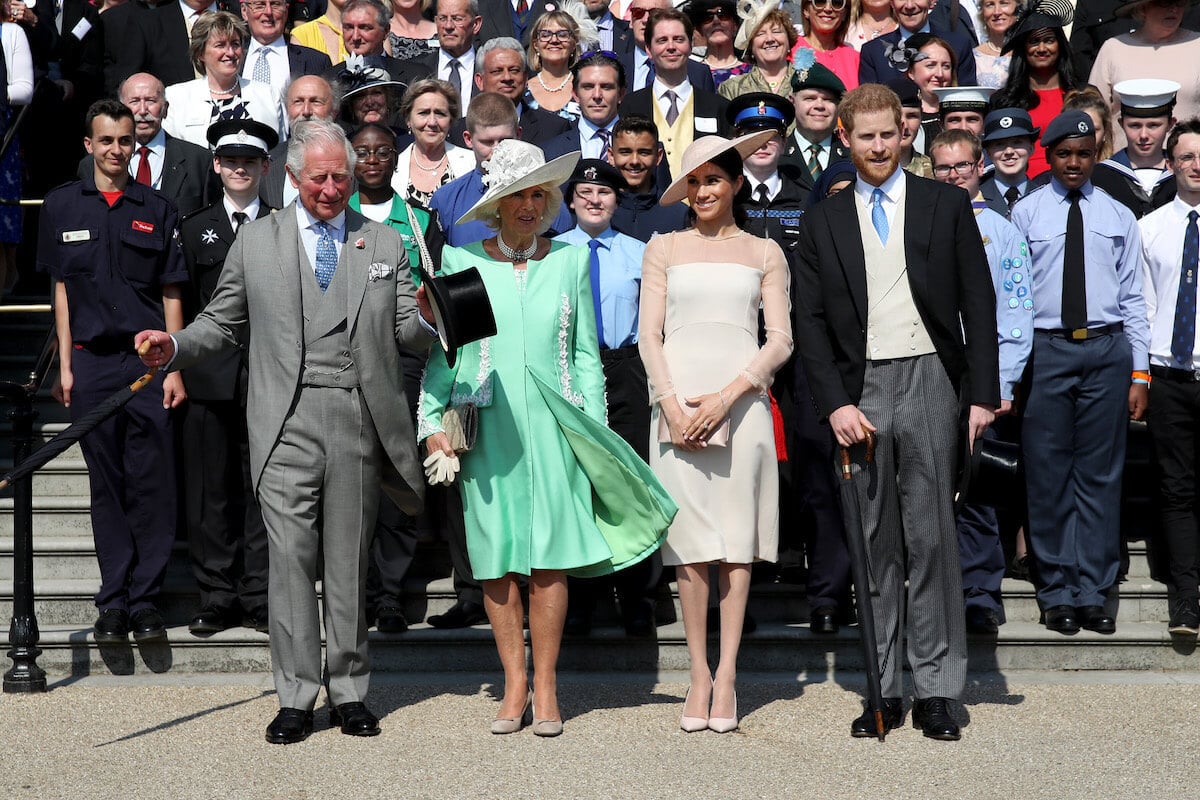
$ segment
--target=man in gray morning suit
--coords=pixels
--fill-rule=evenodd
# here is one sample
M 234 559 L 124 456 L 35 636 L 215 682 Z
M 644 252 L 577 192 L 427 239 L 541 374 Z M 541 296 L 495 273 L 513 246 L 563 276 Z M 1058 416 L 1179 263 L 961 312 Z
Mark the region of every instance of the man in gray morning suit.
M 287 171 L 300 199 L 276 214 L 245 224 L 231 247 L 214 297 L 192 324 L 172 337 L 160 331 L 144 331 L 135 338 L 139 346 L 149 338 L 151 346 L 142 359 L 149 365 L 181 370 L 239 345 L 247 345 L 249 374 L 247 420 L 252 476 L 268 532 L 270 641 L 275 684 L 282 708 L 266 732 L 268 742 L 283 744 L 301 741 L 311 733 L 313 710 L 322 682 L 321 636 L 315 581 L 323 578 L 330 720 L 348 735 L 377 735 L 379 722 L 363 703 L 370 682 L 364 583 L 381 486 L 403 511 L 416 516 L 423 501 L 423 482 L 403 389 L 399 349 L 422 353 L 433 339 L 432 316 L 422 290 L 414 291 L 402 239 L 392 230 L 347 209 L 355 158 L 343 132 L 334 122 L 315 119 L 296 124 L 288 146 Z

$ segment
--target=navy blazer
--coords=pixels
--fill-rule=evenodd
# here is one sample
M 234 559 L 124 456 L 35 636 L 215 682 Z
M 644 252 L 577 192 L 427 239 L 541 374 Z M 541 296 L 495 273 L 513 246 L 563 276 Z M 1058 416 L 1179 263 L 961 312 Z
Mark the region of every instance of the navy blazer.
M 288 43 L 286 47 L 289 66 L 289 75 L 291 80 L 310 75 L 319 76 L 331 68 L 331 60 L 328 55 L 314 48 Z
M 520 130 L 519 140 L 540 145 L 574 128 L 566 118 L 539 108 L 521 107 L 519 120 Z M 467 146 L 463 135 L 466 129 L 465 116 L 453 121 L 447 137 L 449 142 L 458 146 Z
M 902 74 L 887 62 L 885 53 L 888 45 L 895 45 L 901 40 L 899 29 L 864 44 L 860 55 L 859 78 L 860 83 L 884 83 L 889 79 Z M 947 41 L 954 50 L 958 62 L 957 73 L 958 85 L 971 86 L 976 84 L 976 69 L 973 51 L 974 44 L 972 38 L 960 29 L 952 31 L 930 22 L 930 29 L 933 34 Z
M 489 39 L 504 37 L 512 37 L 526 45 L 529 44 L 528 29 L 540 16 L 548 11 L 557 9 L 559 4 L 550 0 L 535 0 L 529 3 L 529 9 L 522 25 L 515 23 L 515 11 L 510 0 L 479 0 L 479 10 L 483 20 L 479 33 L 475 36 L 475 45 L 477 49 Z

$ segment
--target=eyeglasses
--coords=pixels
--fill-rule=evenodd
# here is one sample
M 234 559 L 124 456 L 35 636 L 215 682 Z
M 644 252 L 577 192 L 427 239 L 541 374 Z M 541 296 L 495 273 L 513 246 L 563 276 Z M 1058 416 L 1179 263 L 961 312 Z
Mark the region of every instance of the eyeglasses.
M 440 25 L 449 22 L 457 27 L 462 26 L 473 18 L 460 14 L 450 16 L 440 15 L 434 17 L 434 22 Z
M 807 0 L 814 8 L 827 8 L 840 11 L 846 8 L 847 0 Z
M 552 30 L 543 29 L 538 31 L 537 37 L 539 41 L 548 42 L 552 40 L 556 40 L 564 42 L 570 41 L 575 35 L 568 29 Z
M 649 14 L 652 9 L 649 9 L 641 7 L 633 7 L 629 9 L 630 20 L 637 20 Z
M 1181 153 L 1170 158 L 1171 161 L 1185 168 L 1189 168 L 1200 159 L 1200 153 Z
M 938 177 L 948 177 L 952 170 L 959 175 L 964 176 L 969 175 L 976 166 L 976 162 L 964 161 L 951 165 L 939 165 L 933 167 L 934 175 Z
M 728 20 L 736 19 L 735 13 L 730 9 L 723 7 L 708 9 L 704 17 L 705 22 L 714 21 L 719 19 Z
M 361 148 L 355 148 L 354 152 L 358 160 L 366 161 L 373 157 L 378 160 L 387 160 L 393 157 L 397 154 L 397 150 L 392 147 L 386 146 L 381 146 L 373 149 Z
M 281 10 L 287 8 L 288 4 L 285 0 L 272 0 L 268 2 L 265 0 L 252 0 L 243 4 L 253 12 L 261 12 L 269 7 L 273 10 Z

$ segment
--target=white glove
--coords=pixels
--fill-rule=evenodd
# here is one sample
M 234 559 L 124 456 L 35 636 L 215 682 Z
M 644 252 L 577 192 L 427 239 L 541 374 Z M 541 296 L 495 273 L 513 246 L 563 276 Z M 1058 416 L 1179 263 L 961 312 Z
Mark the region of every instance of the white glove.
M 423 461 L 427 482 L 431 485 L 439 485 L 448 486 L 452 484 L 460 469 L 460 462 L 457 456 L 447 456 L 442 450 L 436 450 Z

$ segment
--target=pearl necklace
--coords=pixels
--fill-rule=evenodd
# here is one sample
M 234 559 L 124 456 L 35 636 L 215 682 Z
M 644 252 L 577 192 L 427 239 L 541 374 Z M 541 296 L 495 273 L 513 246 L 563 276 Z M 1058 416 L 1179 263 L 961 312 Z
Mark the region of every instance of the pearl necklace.
M 437 162 L 429 167 L 422 166 L 419 162 L 416 149 L 414 148 L 412 155 L 411 164 L 420 170 L 429 173 L 437 172 L 447 160 L 447 156 L 445 155 Z
M 557 87 L 551 88 L 545 84 L 540 72 L 536 75 L 536 79 L 541 86 L 546 92 L 555 93 L 564 89 L 571 80 L 573 76 L 569 73 Z
M 511 247 L 505 243 L 499 231 L 497 234 L 497 245 L 499 249 L 504 256 L 515 263 L 527 262 L 536 251 L 538 244 L 536 236 L 533 239 L 531 244 L 527 249 L 521 250 Z

